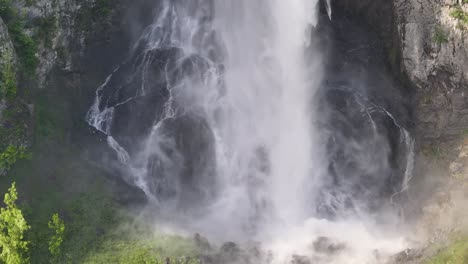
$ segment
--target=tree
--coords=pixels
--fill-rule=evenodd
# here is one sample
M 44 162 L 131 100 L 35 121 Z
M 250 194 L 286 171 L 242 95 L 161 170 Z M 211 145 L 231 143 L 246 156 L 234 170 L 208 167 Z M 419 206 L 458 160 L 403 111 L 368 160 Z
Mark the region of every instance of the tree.
M 50 220 L 48 224 L 49 229 L 51 229 L 53 233 L 53 234 L 49 242 L 49 251 L 51 254 L 54 261 L 57 261 L 60 255 L 61 251 L 61 246 L 64 240 L 65 229 L 65 225 L 63 221 L 63 219 L 62 221 L 57 213 L 52 216 L 51 222 Z
M 30 228 L 23 215 L 21 210 L 17 207 L 16 203 L 18 196 L 15 183 L 13 183 L 4 197 L 5 208 L 0 208 L 0 245 L 1 251 L 0 256 L 0 260 L 8 264 L 22 264 L 30 262 L 26 256 L 28 249 L 29 242 L 25 240 L 24 235 Z

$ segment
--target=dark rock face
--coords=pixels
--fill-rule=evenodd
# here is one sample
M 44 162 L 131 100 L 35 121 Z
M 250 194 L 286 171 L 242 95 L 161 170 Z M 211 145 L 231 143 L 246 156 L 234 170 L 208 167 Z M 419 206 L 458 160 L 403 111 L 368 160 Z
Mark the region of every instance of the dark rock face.
M 387 50 L 388 59 L 393 67 L 393 71 L 400 79 L 407 80 L 412 87 L 415 128 L 419 139 L 424 142 L 439 138 L 449 138 L 460 133 L 468 127 L 467 112 L 468 101 L 463 90 L 468 86 L 468 45 L 463 32 L 467 29 L 450 14 L 457 6 L 466 12 L 468 8 L 467 4 L 460 1 L 405 1 L 401 0 L 385 1 L 362 1 L 336 0 L 335 6 L 339 13 L 343 15 L 359 17 L 374 29 L 384 43 Z
M 388 202 L 393 194 L 399 192 L 408 163 L 407 156 L 411 139 L 408 132 L 412 130 L 411 121 L 410 101 L 406 96 L 404 86 L 394 79 L 386 60 L 384 45 L 379 39 L 367 26 L 356 19 L 344 16 L 337 11 L 331 22 L 326 15 L 321 16 L 319 27 L 316 33 L 318 37 L 317 44 L 327 55 L 327 59 L 324 63 L 325 69 L 324 83 L 319 95 L 318 111 L 321 115 L 318 126 L 326 135 L 330 163 L 328 169 L 330 176 L 325 188 L 318 198 L 320 202 L 318 210 L 324 217 L 335 217 L 340 211 L 353 210 L 364 205 L 366 211 L 376 211 Z
M 214 135 L 206 122 L 201 118 L 194 115 L 191 116 L 185 115 L 180 117 L 165 119 L 160 126 L 161 132 L 156 136 L 165 138 L 163 142 L 158 146 L 164 154 L 156 153 L 151 157 L 148 166 L 150 186 L 151 191 L 158 196 L 161 200 L 177 198 L 179 202 L 179 206 L 183 206 L 188 208 L 203 201 L 207 202 L 214 194 L 216 187 L 215 162 Z
M 101 110 L 108 108 L 114 108 L 115 110 L 110 128 L 106 128 L 124 147 L 132 152 L 135 146 L 134 138 L 140 139 L 149 134 L 155 120 L 160 119 L 163 114 L 165 102 L 169 99 L 169 91 L 167 90 L 168 80 L 166 80 L 164 69 L 167 67 L 172 73 L 174 70 L 174 61 L 179 59 L 182 55 L 181 51 L 175 48 L 160 50 L 152 50 L 136 55 L 119 67 L 99 93 L 102 99 L 99 106 Z
M 346 248 L 347 247 L 343 244 L 338 244 L 333 242 L 328 238 L 324 237 L 320 237 L 316 239 L 317 240 L 313 243 L 313 247 L 315 251 L 315 252 L 325 254 L 331 256 L 338 254 Z
M 212 194 L 215 187 L 215 162 L 214 135 L 196 104 L 190 100 L 190 90 L 196 88 L 198 83 L 203 80 L 203 76 L 209 68 L 209 63 L 206 59 L 196 55 L 187 56 L 183 50 L 175 47 L 146 49 L 142 46 L 137 46 L 129 59 L 116 70 L 98 93 L 100 99 L 99 110 L 113 109 L 112 121 L 103 128 L 119 142 L 131 155 L 141 155 L 142 149 L 147 148 L 148 141 L 153 142 L 148 159 L 147 172 L 146 176 L 151 193 L 161 200 L 171 200 L 176 199 L 178 205 L 188 207 L 193 204 L 205 200 Z

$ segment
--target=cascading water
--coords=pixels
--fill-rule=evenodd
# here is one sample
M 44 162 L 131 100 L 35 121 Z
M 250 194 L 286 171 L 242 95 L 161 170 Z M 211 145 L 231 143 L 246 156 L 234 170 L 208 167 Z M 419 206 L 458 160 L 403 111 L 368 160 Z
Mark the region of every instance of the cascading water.
M 266 250 L 273 250 L 273 263 L 288 263 L 294 254 L 308 256 L 321 263 L 373 263 L 377 261 L 376 249 L 383 256 L 401 248 L 401 239 L 387 239 L 374 225 L 366 206 L 350 205 L 361 203 L 350 181 L 339 184 L 330 181 L 332 166 L 335 174 L 359 174 L 360 160 L 354 160 L 342 166 L 328 164 L 344 162 L 343 158 L 332 161 L 329 143 L 339 144 L 344 137 L 339 132 L 321 125 L 324 101 L 320 92 L 324 76 L 323 62 L 325 58 L 315 40 L 319 13 L 319 0 L 209 0 L 177 1 L 166 0 L 157 4 L 158 14 L 152 25 L 148 26 L 136 43 L 127 61 L 121 64 L 97 91 L 96 99 L 87 116 L 89 124 L 107 135 L 109 146 L 115 150 L 129 181 L 144 190 L 161 218 L 170 218 L 173 224 L 193 232 L 199 232 L 216 241 L 235 240 L 241 242 L 253 240 L 262 242 Z M 401 131 L 411 160 L 412 140 L 407 132 L 384 107 L 369 114 L 369 106 L 360 112 L 372 129 L 372 144 L 386 144 L 373 118 L 380 114 L 379 119 L 390 118 Z M 347 151 L 369 155 L 367 146 L 357 140 L 348 147 L 337 147 L 336 153 L 347 157 Z M 405 191 L 409 183 L 412 169 L 408 161 L 401 188 L 393 193 Z M 370 159 L 386 165 L 378 167 L 390 171 L 386 161 L 388 154 L 383 146 L 378 159 Z M 365 170 L 376 179 L 380 170 Z M 331 19 L 331 6 L 328 0 L 327 14 Z M 356 98 L 357 105 L 371 104 Z

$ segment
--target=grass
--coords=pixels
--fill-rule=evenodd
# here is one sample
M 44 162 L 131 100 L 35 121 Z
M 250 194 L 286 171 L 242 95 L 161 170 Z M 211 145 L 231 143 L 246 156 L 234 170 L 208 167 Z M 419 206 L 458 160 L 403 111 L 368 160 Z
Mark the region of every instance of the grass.
M 464 264 L 468 263 L 468 238 L 466 239 L 459 240 L 450 246 L 444 249 L 437 255 L 428 261 L 427 264 Z
M 161 235 L 155 235 L 151 237 L 143 235 L 143 239 L 134 235 L 129 234 L 124 238 L 120 233 L 116 236 L 109 236 L 105 242 L 98 248 L 90 253 L 83 263 L 91 264 L 106 263 L 138 264 L 143 263 L 160 264 L 166 264 L 166 260 L 170 258 L 172 264 L 183 263 L 192 264 L 199 263 L 197 257 L 200 253 L 192 240 L 178 236 Z
M 56 263 L 87 263 L 91 264 L 106 263 L 158 263 L 168 257 L 194 257 L 198 255 L 198 251 L 192 240 L 177 236 L 156 235 L 152 236 L 145 235 L 149 230 L 142 225 L 135 229 L 132 219 L 121 206 L 116 203 L 114 199 L 116 195 L 101 171 L 77 157 L 66 149 L 50 151 L 50 146 L 34 146 L 34 159 L 21 161 L 15 167 L 8 176 L 0 181 L 0 189 L 5 189 L 11 181 L 16 181 L 22 200 L 21 206 L 31 227 L 31 231 L 27 235 L 27 239 L 31 241 L 30 252 L 31 263 L 50 263 L 51 257 L 48 247 L 50 238 L 53 234 L 48 226 L 48 222 L 53 214 L 58 213 L 65 224 L 65 233 L 63 245 Z M 126 228 L 120 228 L 125 224 Z

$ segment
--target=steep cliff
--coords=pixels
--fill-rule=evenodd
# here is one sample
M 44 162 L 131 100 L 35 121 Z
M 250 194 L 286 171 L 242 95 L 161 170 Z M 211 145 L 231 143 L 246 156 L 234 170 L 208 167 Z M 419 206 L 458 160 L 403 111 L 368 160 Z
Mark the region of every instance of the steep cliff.
M 48 244 L 44 239 L 49 233 L 47 222 L 51 215 L 58 212 L 67 225 L 67 238 L 62 247 L 63 253 L 59 263 L 79 263 L 98 242 L 103 234 L 113 229 L 120 218 L 116 211 L 129 203 L 134 205 L 145 201 L 145 196 L 141 191 L 130 186 L 111 172 L 112 168 L 105 168 L 96 164 L 95 159 L 106 156 L 106 143 L 93 136 L 84 119 L 89 106 L 94 98 L 96 88 L 127 54 L 131 44 L 132 32 L 137 32 L 146 24 L 145 20 L 152 17 L 145 7 L 147 1 L 109 0 L 35 1 L 0 0 L 0 173 L 1 177 L 0 188 L 3 194 L 13 181 L 17 183 L 19 196 L 27 211 L 26 219 L 32 228 L 27 238 L 31 243 L 29 255 L 32 263 L 50 263 Z M 135 16 L 134 23 L 126 23 L 126 16 Z
M 346 14 L 359 16 L 363 21 L 371 26 L 379 34 L 386 44 L 389 61 L 393 67 L 395 73 L 402 79 L 408 80 L 407 84 L 413 95 L 413 103 L 415 130 L 420 140 L 424 141 L 439 138 L 449 138 L 460 134 L 468 128 L 468 103 L 465 90 L 468 86 L 468 25 L 467 20 L 468 2 L 461 0 L 443 0 L 435 1 L 427 0 L 361 1 L 335 0 L 335 6 Z

